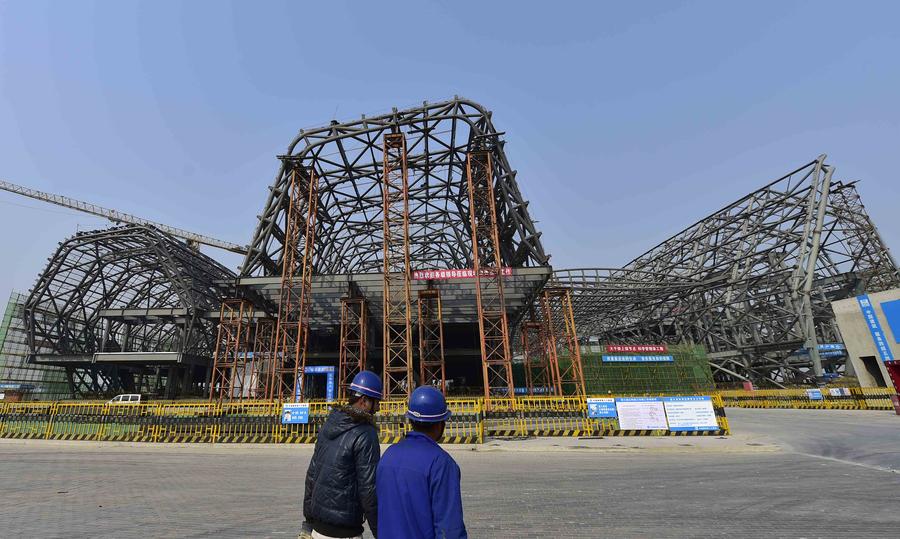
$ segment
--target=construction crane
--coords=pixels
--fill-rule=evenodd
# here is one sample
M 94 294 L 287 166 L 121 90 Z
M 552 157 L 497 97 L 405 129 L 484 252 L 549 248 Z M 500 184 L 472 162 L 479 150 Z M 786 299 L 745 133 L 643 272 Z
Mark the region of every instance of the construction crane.
M 54 204 L 67 208 L 105 218 L 115 223 L 150 225 L 171 235 L 185 240 L 188 244 L 197 247 L 201 244 L 222 249 L 239 254 L 244 254 L 248 253 L 248 247 L 206 236 L 138 217 L 133 215 L 106 208 L 93 204 L 66 197 L 28 188 L 23 186 L 0 180 L 0 189 L 37 200 Z

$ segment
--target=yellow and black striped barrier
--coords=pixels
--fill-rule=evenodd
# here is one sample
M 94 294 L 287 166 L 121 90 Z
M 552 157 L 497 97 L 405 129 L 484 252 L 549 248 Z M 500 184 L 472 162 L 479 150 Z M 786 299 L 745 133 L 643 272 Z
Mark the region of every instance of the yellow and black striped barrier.
M 893 388 L 857 388 L 825 388 L 817 390 L 799 389 L 759 390 L 725 390 L 717 392 L 726 407 L 755 408 L 813 409 L 870 410 L 889 410 L 893 409 L 890 397 L 896 394 Z
M 46 402 L 0 403 L 0 438 L 173 443 L 263 443 L 296 444 L 313 443 L 333 404 L 324 402 L 309 402 L 309 422 L 301 424 L 281 424 L 281 403 L 265 401 L 250 401 L 220 404 L 205 402 L 163 402 L 128 404 L 83 401 L 79 402 Z M 714 394 L 712 398 L 720 430 L 683 433 L 665 430 L 637 431 L 620 429 L 617 418 L 588 418 L 586 399 L 577 397 L 527 397 L 484 400 L 476 398 L 447 400 L 452 415 L 446 426 L 443 443 L 481 444 L 486 437 L 581 436 L 719 435 L 730 433 L 721 397 Z M 410 427 L 405 417 L 406 403 L 402 401 L 383 401 L 376 420 L 381 443 L 395 443 L 405 436 Z

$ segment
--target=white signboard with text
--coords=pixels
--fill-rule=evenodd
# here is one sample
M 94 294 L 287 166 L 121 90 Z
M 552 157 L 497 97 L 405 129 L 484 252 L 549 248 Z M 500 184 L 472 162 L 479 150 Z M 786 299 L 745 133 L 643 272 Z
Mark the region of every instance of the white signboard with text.
M 663 401 L 670 431 L 710 431 L 719 430 L 718 423 L 712 401 L 710 396 L 685 396 L 683 397 L 663 397 Z
M 668 426 L 663 401 L 658 397 L 627 397 L 616 399 L 616 407 L 620 429 L 625 430 L 667 430 Z

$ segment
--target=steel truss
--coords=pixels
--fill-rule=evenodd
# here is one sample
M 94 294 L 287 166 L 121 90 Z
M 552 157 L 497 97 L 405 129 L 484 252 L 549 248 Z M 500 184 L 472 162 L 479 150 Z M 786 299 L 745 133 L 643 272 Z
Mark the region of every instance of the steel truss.
M 466 171 L 467 152 L 471 141 L 485 135 L 496 135 L 490 112 L 477 103 L 460 98 L 343 123 L 337 123 L 301 132 L 287 149 L 292 158 L 314 167 L 319 183 L 318 223 L 312 266 L 318 274 L 375 273 L 383 271 L 383 221 L 382 216 L 383 136 L 390 133 L 404 133 L 407 147 L 410 263 L 413 269 L 455 269 L 472 267 Z M 493 150 L 493 180 L 498 229 L 503 242 L 499 245 L 501 260 L 507 267 L 546 266 L 548 260 L 501 143 Z M 285 162 L 276 176 L 241 272 L 245 276 L 278 276 L 282 273 L 292 168 L 290 162 Z
M 581 339 L 593 338 L 612 343 L 697 343 L 708 349 L 715 377 L 720 383 L 750 380 L 762 385 L 809 381 L 825 370 L 834 371 L 841 368 L 844 360 L 818 358 L 817 343 L 841 342 L 829 301 L 900 286 L 900 272 L 860 200 L 854 184 L 833 180 L 834 170 L 822 156 L 690 226 L 619 269 L 562 270 L 554 273 L 554 282 L 572 287 L 575 316 Z
M 218 337 L 214 359 L 209 395 L 210 401 L 254 399 L 262 396 L 257 394 L 258 386 L 258 377 L 254 362 L 257 356 L 251 352 L 253 345 L 253 306 L 251 302 L 243 299 L 229 299 L 222 302 L 218 330 Z
M 366 299 L 359 297 L 341 298 L 341 314 L 338 399 L 342 400 L 347 398 L 347 388 L 356 374 L 366 368 L 368 306 Z
M 544 319 L 550 368 L 555 384 L 556 394 L 563 395 L 586 396 L 585 384 L 579 343 L 575 324 L 574 313 L 570 290 L 566 288 L 548 287 L 542 291 L 540 300 L 541 312 Z
M 303 398 L 303 379 L 306 365 L 313 267 L 312 262 L 316 235 L 318 196 L 317 192 L 318 180 L 314 167 L 304 168 L 300 160 L 284 158 L 292 164 L 288 189 L 288 208 L 285 220 L 284 255 L 282 259 L 281 283 L 275 345 L 275 359 L 268 388 L 267 398 L 292 401 Z
M 528 395 L 543 394 L 561 395 L 562 391 L 559 383 L 558 370 L 558 364 L 551 364 L 549 356 L 549 343 L 547 326 L 546 322 L 541 322 L 530 320 L 522 324 L 521 332 L 526 388 Z
M 89 357 L 98 352 L 176 352 L 211 359 L 216 343 L 216 323 L 203 317 L 206 311 L 219 309 L 219 283 L 233 280 L 236 276 L 228 269 L 163 232 L 148 226 L 129 225 L 122 227 L 80 233 L 62 242 L 39 277 L 26 302 L 25 315 L 31 350 L 48 349 L 52 355 L 67 358 Z
M 383 141 L 383 244 L 383 277 L 384 281 L 383 302 L 383 381 L 385 398 L 395 398 L 404 399 L 408 397 L 415 385 L 412 375 L 413 357 L 412 334 L 412 313 L 410 289 L 409 213 L 407 163 L 405 137 L 399 133 L 385 134 Z
M 432 385 L 438 387 L 444 394 L 446 391 L 446 372 L 444 358 L 442 307 L 440 291 L 436 289 L 429 289 L 418 292 L 418 321 L 419 343 L 420 377 L 420 385 Z
M 513 397 L 514 391 L 508 323 L 503 291 L 503 275 L 497 221 L 497 214 L 493 189 L 493 144 L 482 138 L 467 156 L 467 173 L 470 217 L 472 236 L 472 251 L 480 340 L 485 398 L 489 400 L 492 395 Z

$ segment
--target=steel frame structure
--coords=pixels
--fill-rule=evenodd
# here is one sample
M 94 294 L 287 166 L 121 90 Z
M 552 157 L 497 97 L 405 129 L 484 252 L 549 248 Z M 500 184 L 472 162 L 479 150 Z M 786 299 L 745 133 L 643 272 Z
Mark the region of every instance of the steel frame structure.
M 183 389 L 197 382 L 190 377 L 194 368 L 210 364 L 217 341 L 217 323 L 204 316 L 207 312 L 220 309 L 221 283 L 235 280 L 235 274 L 215 261 L 154 227 L 138 224 L 80 233 L 62 242 L 37 280 L 25 303 L 25 322 L 32 362 L 65 366 L 72 391 L 79 395 L 99 395 L 141 386 L 148 369 L 155 369 L 159 384 L 161 368 L 135 365 L 128 354 L 146 354 L 152 359 L 159 356 L 174 358 L 177 362 L 169 368 L 167 394 L 177 392 L 173 378 L 178 369 L 186 371 Z M 113 359 L 103 365 L 94 360 L 97 353 Z
M 288 205 L 285 230 L 278 318 L 276 327 L 275 360 L 266 398 L 281 401 L 303 400 L 303 380 L 306 366 L 313 268 L 312 263 L 315 242 L 318 199 L 318 179 L 314 167 L 305 168 L 300 160 L 283 158 L 291 162 L 290 183 L 288 187 Z
M 410 292 L 409 210 L 408 191 L 408 177 L 405 136 L 401 133 L 390 133 L 383 136 L 383 182 L 382 186 L 383 218 L 383 371 L 384 397 L 402 399 L 408 397 L 415 385 L 413 378 L 412 311 Z
M 539 322 L 532 319 L 522 324 L 521 333 L 524 364 L 526 391 L 529 396 L 535 395 L 535 389 L 538 388 L 542 394 L 562 395 L 562 390 L 559 383 L 558 364 L 551 364 L 549 353 L 549 342 L 547 325 L 545 321 Z
M 810 381 L 823 371 L 841 369 L 843 360 L 818 358 L 817 343 L 841 342 L 829 301 L 900 286 L 900 271 L 863 206 L 853 182 L 834 181 L 834 168 L 826 163 L 823 155 L 701 220 L 618 269 L 584 269 L 555 271 L 553 282 L 572 288 L 575 315 L 581 339 L 595 338 L 608 343 L 692 343 L 706 346 L 717 382 L 732 383 L 749 380 L 761 385 L 783 386 L 788 383 Z
M 367 330 L 368 307 L 366 299 L 359 297 L 341 298 L 340 356 L 339 354 L 338 399 L 343 400 L 348 398 L 347 389 L 354 376 L 366 368 L 367 344 Z
M 420 385 L 435 385 L 442 393 L 446 393 L 446 370 L 444 356 L 442 308 L 440 291 L 436 289 L 419 290 L 417 303 L 418 311 L 419 355 L 420 369 Z
M 467 172 L 470 218 L 472 234 L 472 253 L 474 273 L 485 399 L 489 402 L 492 395 L 513 397 L 514 393 L 509 330 L 503 291 L 503 272 L 497 221 L 497 214 L 493 189 L 493 143 L 488 139 L 480 139 L 467 157 Z
M 207 311 L 220 309 L 220 282 L 233 280 L 236 275 L 222 265 L 162 232 L 149 226 L 128 225 L 121 227 L 79 233 L 61 243 L 29 294 L 25 310 L 30 345 L 33 350 L 46 347 L 62 357 L 90 356 L 97 352 L 153 352 L 172 351 L 211 358 L 215 349 L 217 325 L 202 316 Z
M 586 396 L 585 384 L 579 342 L 575 322 L 571 292 L 568 288 L 548 287 L 542 291 L 540 301 L 540 310 L 544 320 L 544 327 L 547 334 L 547 346 L 551 376 L 555 383 L 556 395 Z
M 251 352 L 253 345 L 253 306 L 250 301 L 243 299 L 229 299 L 222 302 L 218 330 L 218 334 L 209 391 L 209 400 L 219 402 L 257 398 L 257 371 L 255 364 L 256 354 Z
M 377 273 L 383 271 L 383 157 L 383 136 L 390 133 L 405 134 L 407 152 L 410 262 L 412 269 L 455 269 L 472 267 L 466 171 L 466 157 L 471 141 L 483 136 L 498 134 L 491 121 L 491 113 L 475 102 L 458 97 L 451 100 L 423 105 L 390 113 L 303 131 L 289 144 L 288 155 L 313 167 L 319 180 L 318 224 L 312 265 L 317 274 Z M 502 241 L 499 247 L 501 260 L 507 267 L 546 266 L 548 262 L 540 237 L 516 182 L 515 174 L 500 143 L 495 146 L 492 162 L 497 225 Z M 290 200 L 291 164 L 284 161 L 272 186 L 241 271 L 243 276 L 280 276 L 283 268 L 285 225 Z

